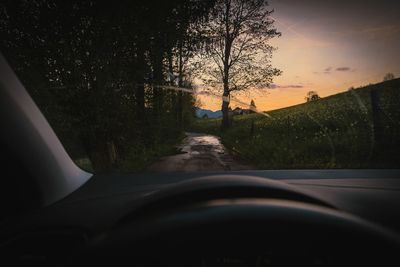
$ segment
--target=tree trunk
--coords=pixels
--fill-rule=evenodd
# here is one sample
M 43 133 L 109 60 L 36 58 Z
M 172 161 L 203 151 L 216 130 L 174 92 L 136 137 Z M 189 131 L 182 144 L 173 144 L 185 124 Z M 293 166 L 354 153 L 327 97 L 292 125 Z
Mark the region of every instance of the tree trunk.
M 145 60 L 144 55 L 145 51 L 144 47 L 141 44 L 139 47 L 138 45 L 137 60 L 136 65 L 134 70 L 135 76 L 136 87 L 135 89 L 136 107 L 136 111 L 139 122 L 143 125 L 143 124 L 145 120 L 145 90 L 144 86 L 145 64 Z
M 178 91 L 178 126 L 180 130 L 183 130 L 184 126 L 183 125 L 183 95 L 182 91 Z M 181 40 L 179 47 L 179 61 L 178 86 L 181 87 L 183 86 L 183 57 L 182 52 L 183 54 L 182 46 L 182 42 Z
M 91 163 L 95 173 L 100 173 L 111 169 L 112 164 L 109 156 L 106 138 L 100 135 L 96 135 L 94 130 L 91 129 L 85 133 L 81 134 L 80 138 L 84 149 Z
M 87 118 L 91 121 L 87 121 L 86 126 L 91 128 L 85 130 L 86 134 L 83 134 L 82 142 L 92 164 L 95 173 L 103 172 L 111 169 L 112 163 L 108 152 L 107 143 L 110 138 L 106 138 L 111 135 L 110 131 L 111 129 L 104 128 L 104 123 L 100 108 L 104 104 L 104 100 L 99 92 L 105 92 L 105 89 L 104 85 L 106 82 L 108 70 L 104 69 L 96 74 L 97 79 L 91 78 L 91 97 L 94 104 L 95 109 L 91 116 Z
M 161 113 L 163 112 L 162 108 L 163 104 L 163 94 L 161 86 L 163 82 L 163 51 L 161 46 L 159 45 L 163 42 L 157 38 L 156 43 L 154 44 L 152 61 L 153 69 L 153 108 L 154 122 L 158 131 L 161 126 Z
M 221 129 L 224 130 L 228 129 L 230 127 L 229 110 L 230 99 L 229 80 L 229 56 L 225 56 L 224 68 L 224 72 L 223 83 L 224 89 L 222 103 L 222 113 L 223 113 Z M 230 53 L 230 48 L 225 48 L 226 53 Z
M 229 91 L 226 95 L 225 92 L 223 96 L 222 109 L 222 119 L 221 130 L 225 130 L 229 128 L 230 127 L 229 110 Z
M 89 156 L 95 173 L 99 173 L 110 170 L 112 165 L 112 163 L 109 157 L 109 151 L 106 142 L 97 142 L 92 148 L 90 152 L 91 152 Z
M 224 90 L 223 94 L 222 111 L 223 114 L 221 128 L 224 131 L 230 127 L 229 108 L 230 101 L 229 78 L 229 62 L 233 40 L 231 39 L 230 32 L 229 21 L 230 20 L 226 19 L 225 26 L 226 35 L 225 36 L 224 59 L 223 64 L 224 69 L 223 76 L 223 84 Z M 230 2 L 225 2 L 226 8 L 226 18 L 230 18 Z

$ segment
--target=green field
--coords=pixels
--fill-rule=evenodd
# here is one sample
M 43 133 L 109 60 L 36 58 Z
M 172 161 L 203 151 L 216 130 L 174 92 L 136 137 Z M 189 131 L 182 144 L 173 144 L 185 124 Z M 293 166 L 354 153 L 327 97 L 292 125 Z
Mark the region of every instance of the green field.
M 223 133 L 219 129 L 220 119 L 199 119 L 191 126 L 191 131 L 220 135 L 224 145 L 234 153 L 258 167 L 263 169 L 320 168 L 400 168 L 400 78 L 390 81 L 351 90 L 315 101 L 268 112 L 272 118 L 259 114 L 234 116 L 231 128 Z

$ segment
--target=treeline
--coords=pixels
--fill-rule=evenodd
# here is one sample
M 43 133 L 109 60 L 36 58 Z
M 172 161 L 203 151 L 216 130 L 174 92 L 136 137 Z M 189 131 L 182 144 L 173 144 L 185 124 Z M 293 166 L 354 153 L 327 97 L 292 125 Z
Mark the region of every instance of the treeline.
M 95 171 L 100 172 L 119 167 L 129 161 L 134 165 L 133 169 L 142 167 L 135 162 L 145 161 L 167 142 L 176 142 L 186 127 L 194 117 L 194 101 L 193 95 L 170 89 L 172 87 L 180 87 L 191 88 L 190 66 L 189 61 L 201 44 L 201 31 L 196 30 L 196 24 L 206 19 L 209 11 L 213 5 L 212 1 L 180 0 L 158 1 L 154 0 L 122 1 L 113 2 L 109 1 L 79 0 L 66 1 L 48 0 L 11 0 L 0 3 L 0 49 L 14 69 L 63 142 L 69 153 L 76 158 L 88 156 Z

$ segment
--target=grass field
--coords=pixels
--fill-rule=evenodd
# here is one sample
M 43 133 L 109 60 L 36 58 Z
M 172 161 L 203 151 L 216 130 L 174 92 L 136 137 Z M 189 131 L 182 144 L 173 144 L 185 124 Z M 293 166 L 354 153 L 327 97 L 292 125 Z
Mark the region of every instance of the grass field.
M 233 117 L 232 128 L 222 133 L 219 127 L 221 119 L 199 119 L 192 126 L 191 131 L 208 133 L 221 136 L 223 144 L 234 153 L 238 154 L 244 159 L 263 169 L 320 168 L 400 168 L 400 78 L 390 81 L 351 90 L 315 101 L 268 112 L 271 118 L 258 114 L 243 115 Z M 373 91 L 376 97 L 372 98 Z

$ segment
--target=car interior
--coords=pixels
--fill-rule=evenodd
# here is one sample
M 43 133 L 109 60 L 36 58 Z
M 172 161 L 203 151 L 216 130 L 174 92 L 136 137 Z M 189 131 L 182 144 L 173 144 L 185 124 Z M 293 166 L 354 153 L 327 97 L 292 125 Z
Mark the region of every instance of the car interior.
M 149 171 L 129 173 L 125 172 L 96 172 L 85 170 L 74 161 L 41 108 L 22 82 L 9 57 L 0 53 L 0 167 L 1 175 L 0 198 L 0 266 L 194 266 L 198 267 L 219 266 L 400 266 L 400 169 L 396 168 L 268 169 L 189 171 L 175 171 L 167 172 Z M 256 127 L 252 121 L 251 136 Z M 241 115 L 252 110 L 240 110 Z M 177 153 L 183 158 L 186 151 Z
M 49 125 L 2 56 L 1 61 L 1 114 L 3 155 L 9 155 L 2 160 L 3 179 L 2 186 L 1 259 L 3 266 L 92 266 L 96 265 L 123 266 L 129 265 L 146 266 L 166 265 L 183 266 L 331 266 L 339 264 L 374 264 L 382 266 L 396 266 L 398 262 L 400 219 L 400 184 L 397 170 L 355 170 L 346 173 L 339 170 L 240 171 L 227 173 L 196 173 L 140 174 L 132 180 L 130 175 L 93 175 L 79 169 L 68 156 Z

